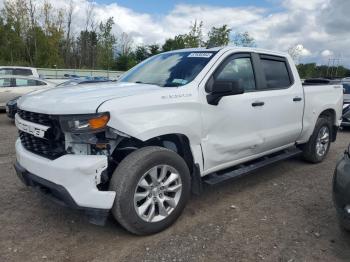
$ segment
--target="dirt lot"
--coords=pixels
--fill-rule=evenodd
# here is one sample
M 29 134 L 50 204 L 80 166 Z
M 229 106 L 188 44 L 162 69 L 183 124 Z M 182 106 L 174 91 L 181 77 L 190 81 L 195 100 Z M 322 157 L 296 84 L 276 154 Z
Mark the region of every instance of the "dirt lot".
M 105 227 L 100 227 L 89 224 L 80 213 L 57 206 L 26 187 L 18 180 L 12 167 L 15 160 L 14 143 L 17 135 L 15 127 L 6 118 L 4 114 L 0 114 L 0 208 L 0 261 L 287 261 L 350 261 L 350 235 L 339 230 L 331 198 L 331 184 L 333 172 L 336 162 L 350 141 L 350 132 L 341 132 L 336 143 L 332 145 L 328 158 L 323 163 L 316 165 L 307 164 L 298 159 L 289 160 L 267 168 L 247 177 L 217 187 L 207 188 L 201 197 L 192 197 L 182 216 L 171 228 L 156 235 L 145 237 L 136 237 L 126 232 L 111 219 Z

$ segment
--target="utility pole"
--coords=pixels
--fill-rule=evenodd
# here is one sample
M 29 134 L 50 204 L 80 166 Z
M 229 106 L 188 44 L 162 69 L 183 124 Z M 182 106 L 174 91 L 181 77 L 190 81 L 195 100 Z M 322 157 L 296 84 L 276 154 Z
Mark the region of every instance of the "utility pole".
M 331 60 L 329 57 L 328 61 L 326 75 L 326 79 L 329 75 L 329 71 L 330 61 Z
M 341 60 L 341 55 L 339 55 L 337 61 L 338 63 L 336 69 L 335 77 L 339 76 L 338 75 L 338 71 L 342 58 Z
M 333 57 L 328 59 L 328 61 L 326 77 L 331 77 L 329 78 L 337 77 L 338 75 L 338 71 L 340 64 L 341 60 L 341 55 L 336 56 L 338 57 Z

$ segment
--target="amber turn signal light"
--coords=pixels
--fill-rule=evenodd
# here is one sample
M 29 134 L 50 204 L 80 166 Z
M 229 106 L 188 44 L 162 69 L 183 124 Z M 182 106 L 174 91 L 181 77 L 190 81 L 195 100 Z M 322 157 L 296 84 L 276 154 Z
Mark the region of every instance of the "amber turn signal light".
M 104 128 L 107 124 L 110 118 L 109 119 L 109 115 L 102 115 L 100 116 L 95 118 L 89 119 L 89 125 L 91 129 L 99 129 Z

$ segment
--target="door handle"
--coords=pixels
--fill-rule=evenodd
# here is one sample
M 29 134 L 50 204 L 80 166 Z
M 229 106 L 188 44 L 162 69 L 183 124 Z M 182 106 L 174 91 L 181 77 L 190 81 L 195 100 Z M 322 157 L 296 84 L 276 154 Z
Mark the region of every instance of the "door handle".
M 294 102 L 298 102 L 302 100 L 302 98 L 300 97 L 294 97 L 293 100 Z
M 264 102 L 258 101 L 254 102 L 252 104 L 253 107 L 262 106 L 264 105 Z

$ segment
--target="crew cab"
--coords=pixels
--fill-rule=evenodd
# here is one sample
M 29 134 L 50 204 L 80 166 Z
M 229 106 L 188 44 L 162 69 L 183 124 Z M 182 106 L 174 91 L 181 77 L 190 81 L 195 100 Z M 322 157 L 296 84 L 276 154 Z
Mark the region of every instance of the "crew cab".
M 196 194 L 201 193 L 203 184 L 212 185 L 245 175 L 259 168 L 283 159 L 302 154 L 305 160 L 314 163 L 321 162 L 327 155 L 331 142 L 335 140 L 341 121 L 343 97 L 342 85 L 317 83 L 302 84 L 295 65 L 289 55 L 284 53 L 251 48 L 223 47 L 225 48 L 175 50 L 151 57 L 128 71 L 115 83 L 105 83 L 96 85 L 55 88 L 26 95 L 18 100 L 18 110 L 15 120 L 20 135 L 16 143 L 17 160 L 15 167 L 18 175 L 26 185 L 38 188 L 66 205 L 85 211 L 91 222 L 102 225 L 110 212 L 121 225 L 132 233 L 142 235 L 158 232 L 168 227 L 179 217 L 189 198 L 191 191 Z
M 36 68 L 28 67 L 9 66 L 0 66 L 0 75 L 14 75 L 29 76 L 39 78 L 39 74 Z

